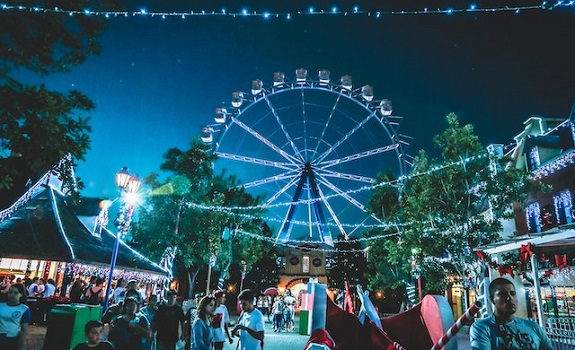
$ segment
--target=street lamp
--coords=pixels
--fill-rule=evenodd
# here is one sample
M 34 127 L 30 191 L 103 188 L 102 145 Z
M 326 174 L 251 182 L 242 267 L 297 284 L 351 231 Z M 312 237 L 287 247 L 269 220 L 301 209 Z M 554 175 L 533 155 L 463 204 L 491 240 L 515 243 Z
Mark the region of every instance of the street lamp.
M 141 184 L 141 182 L 136 175 L 130 174 L 127 167 L 123 167 L 116 175 L 116 184 L 118 188 L 120 196 L 119 197 L 122 201 L 118 214 L 118 216 L 115 222 L 117 230 L 115 238 L 115 242 L 110 263 L 110 269 L 107 284 L 103 310 L 104 312 L 108 309 L 110 292 L 119 248 L 120 240 L 125 237 L 129 230 L 135 202 L 134 197 L 138 190 Z

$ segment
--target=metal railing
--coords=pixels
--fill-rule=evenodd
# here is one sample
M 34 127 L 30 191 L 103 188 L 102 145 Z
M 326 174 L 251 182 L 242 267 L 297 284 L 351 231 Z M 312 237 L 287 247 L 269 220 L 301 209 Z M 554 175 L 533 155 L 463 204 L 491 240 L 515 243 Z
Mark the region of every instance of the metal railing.
M 548 318 L 545 329 L 548 336 L 552 342 L 555 350 L 571 350 L 575 348 L 575 318 Z

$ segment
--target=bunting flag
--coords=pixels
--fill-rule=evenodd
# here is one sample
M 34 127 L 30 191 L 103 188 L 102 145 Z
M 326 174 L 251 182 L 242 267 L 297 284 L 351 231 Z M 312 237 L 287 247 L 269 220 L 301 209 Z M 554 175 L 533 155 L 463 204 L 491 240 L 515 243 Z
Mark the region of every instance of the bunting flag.
M 344 310 L 352 314 L 355 314 L 354 307 L 353 299 L 350 290 L 349 282 L 345 280 L 345 291 L 344 306 Z
M 376 309 L 369 297 L 369 291 L 363 291 L 361 285 L 357 284 L 356 289 L 357 293 L 361 302 L 360 309 L 358 313 L 358 317 L 361 323 L 364 324 L 366 323 L 366 318 L 379 328 L 382 329 L 382 325 Z
M 409 301 L 411 305 L 415 305 L 417 303 L 416 300 L 416 287 L 413 283 L 406 286 L 406 290 L 408 301 Z

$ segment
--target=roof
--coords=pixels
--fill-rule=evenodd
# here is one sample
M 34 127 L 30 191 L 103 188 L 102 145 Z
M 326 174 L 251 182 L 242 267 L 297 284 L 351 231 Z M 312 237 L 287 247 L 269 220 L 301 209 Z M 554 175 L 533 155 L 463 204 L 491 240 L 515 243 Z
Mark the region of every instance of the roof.
M 0 222 L 0 257 L 59 261 L 109 266 L 115 241 L 115 235 L 107 230 L 103 231 L 101 237 L 94 236 L 91 232 L 80 220 L 73 211 L 73 207 L 66 202 L 67 197 L 48 186 L 44 186 L 38 191 L 27 202 L 11 213 L 10 217 Z M 159 274 L 168 274 L 158 265 L 149 260 L 123 242 L 121 242 L 116 264 L 118 268 L 144 271 Z
M 482 251 L 489 254 L 494 254 L 508 252 L 508 251 L 520 249 L 522 245 L 530 244 L 540 247 L 563 246 L 575 245 L 575 225 L 569 224 L 570 225 L 565 225 L 543 232 L 545 233 L 527 234 L 506 239 L 490 244 L 473 249 L 476 251 Z

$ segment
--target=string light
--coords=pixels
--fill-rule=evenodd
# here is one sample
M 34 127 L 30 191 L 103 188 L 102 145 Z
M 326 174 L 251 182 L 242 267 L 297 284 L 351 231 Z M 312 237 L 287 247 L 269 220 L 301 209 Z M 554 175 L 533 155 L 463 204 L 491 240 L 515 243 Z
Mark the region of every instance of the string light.
M 552 10 L 558 8 L 575 6 L 575 1 L 557 1 L 551 5 L 544 1 L 539 4 L 517 6 L 511 7 L 479 7 L 475 4 L 465 7 L 458 8 L 450 7 L 432 10 L 426 7 L 421 10 L 392 10 L 388 11 L 380 10 L 362 10 L 356 6 L 349 11 L 343 10 L 333 6 L 330 10 L 319 10 L 311 7 L 306 11 L 302 11 L 294 12 L 294 15 L 303 16 L 315 16 L 319 15 L 340 16 L 357 15 L 380 18 L 383 15 L 389 16 L 402 15 L 422 15 L 439 14 L 450 15 L 458 13 L 477 13 L 512 12 L 517 13 L 528 10 Z M 233 17 L 240 16 L 261 17 L 266 19 L 274 17 L 291 19 L 292 14 L 284 12 L 259 12 L 255 11 L 251 12 L 244 8 L 239 12 L 229 12 L 224 9 L 220 11 L 204 11 L 168 12 L 164 11 L 154 12 L 143 9 L 136 11 L 93 11 L 89 9 L 78 10 L 68 9 L 63 9 L 58 7 L 52 8 L 46 8 L 35 6 L 15 5 L 1 4 L 0 9 L 7 11 L 26 11 L 32 13 L 49 13 L 75 15 L 114 17 L 122 16 L 127 17 L 132 16 L 149 17 L 153 17 L 157 16 L 162 18 L 171 17 L 180 17 L 184 19 L 188 16 L 220 16 Z
M 213 206 L 191 203 L 187 204 L 201 209 L 220 211 L 224 210 L 231 211 L 262 210 L 273 208 L 290 206 L 296 204 L 308 204 L 333 198 L 345 195 L 354 194 L 366 191 L 371 191 L 377 188 L 387 186 L 393 186 L 415 177 L 425 175 L 439 171 L 447 168 L 466 164 L 472 161 L 488 157 L 488 153 L 485 153 L 467 158 L 460 161 L 435 166 L 426 171 L 413 173 L 415 174 L 400 176 L 398 179 L 386 182 L 383 182 L 355 189 L 344 191 L 321 197 L 299 200 L 296 202 L 285 202 L 272 204 L 251 206 L 229 206 L 225 207 L 221 206 Z M 394 225 L 393 223 L 388 225 Z

